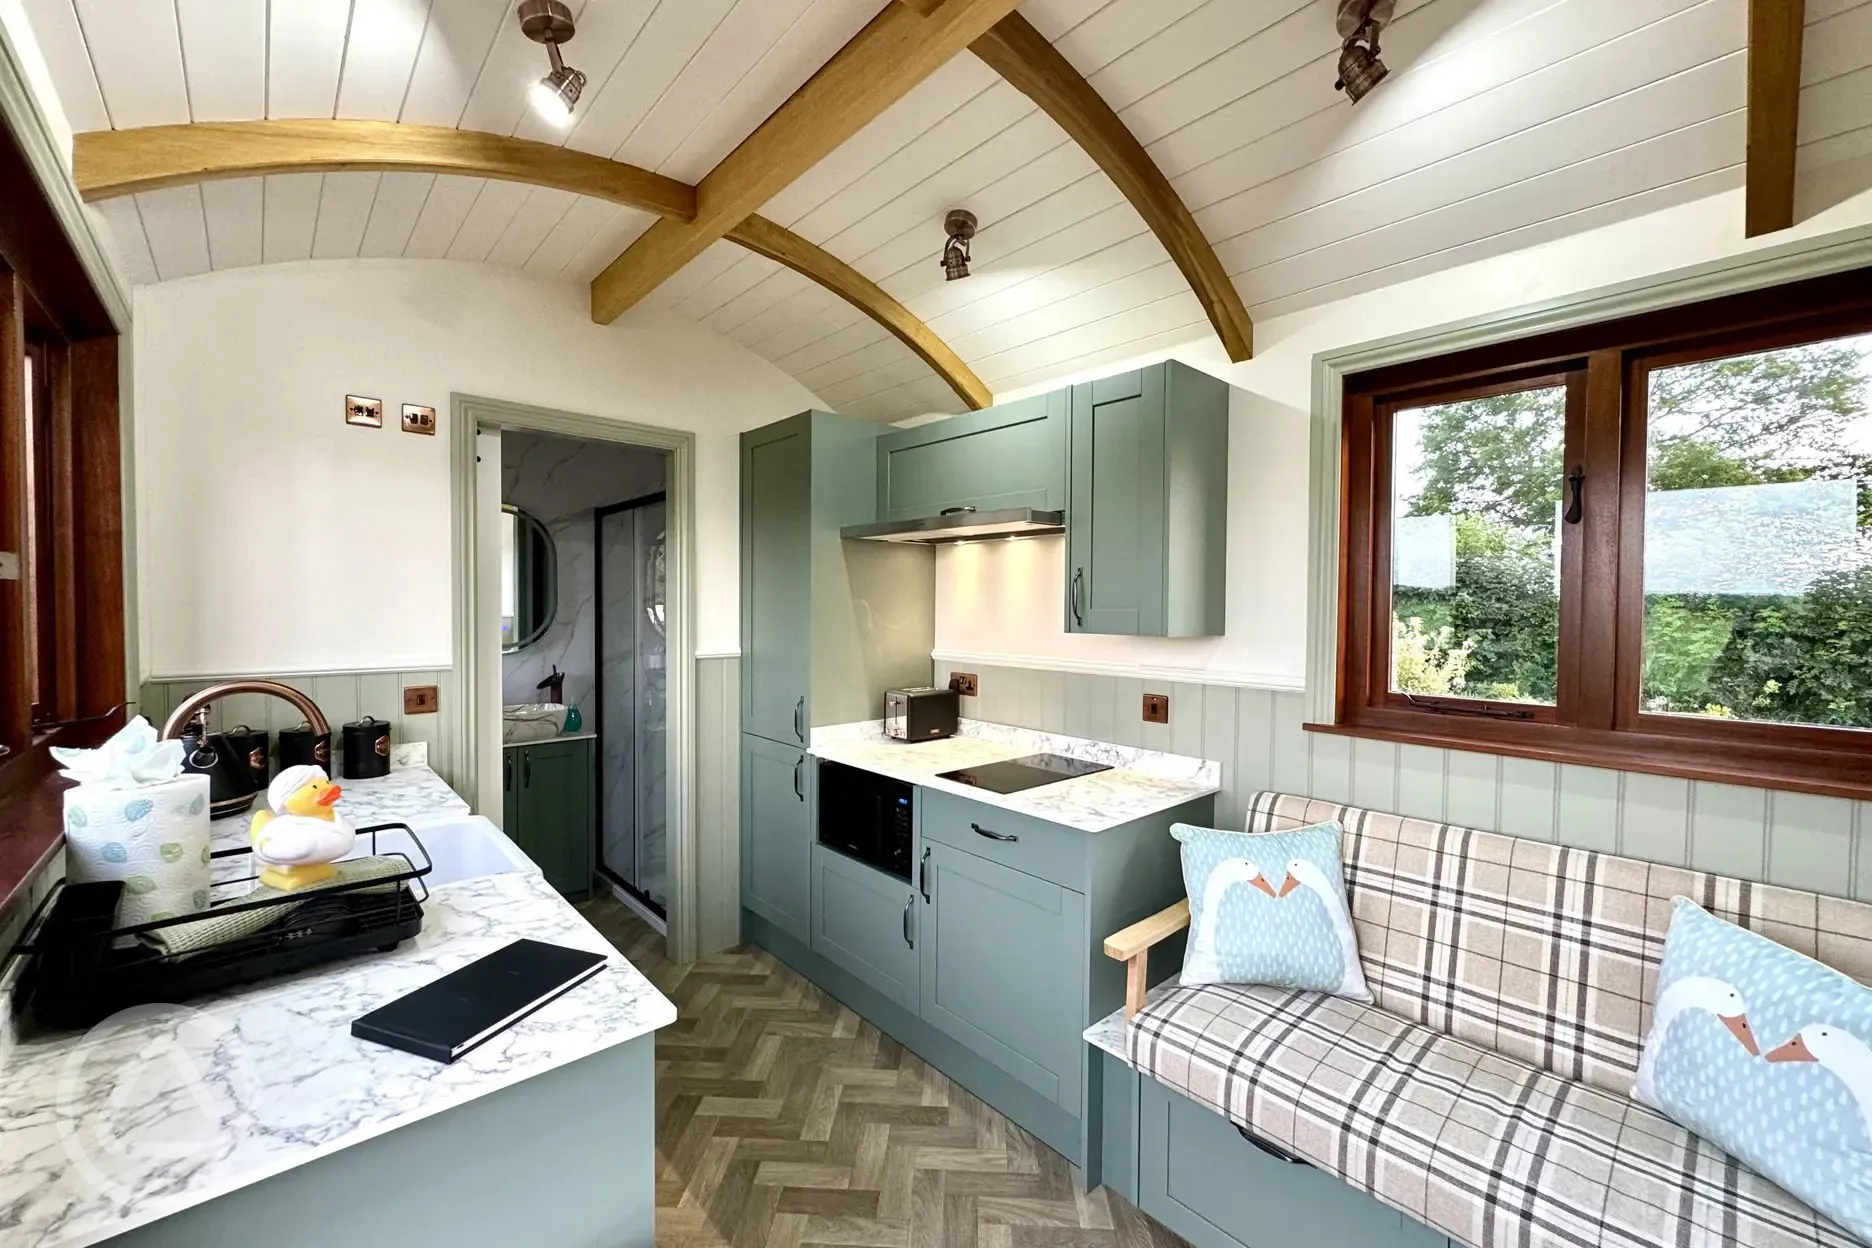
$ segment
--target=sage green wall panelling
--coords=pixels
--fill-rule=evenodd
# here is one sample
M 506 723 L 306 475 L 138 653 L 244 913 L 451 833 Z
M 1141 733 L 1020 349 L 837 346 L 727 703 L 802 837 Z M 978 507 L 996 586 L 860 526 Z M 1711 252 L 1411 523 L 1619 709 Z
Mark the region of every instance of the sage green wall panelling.
M 954 507 L 971 507 L 980 511 L 1019 507 L 1058 511 L 1065 508 L 1065 438 L 1071 391 L 1062 390 L 887 434 L 877 439 L 877 522 L 928 518 Z
M 700 953 L 716 952 L 740 944 L 740 735 L 739 730 L 740 660 L 733 656 L 697 660 L 697 850 Z
M 1304 793 L 1521 836 L 1872 902 L 1872 803 L 1449 750 L 1392 744 L 1303 731 L 1304 693 L 1222 685 L 1198 685 L 1155 678 L 1009 668 L 939 660 L 934 673 L 940 685 L 957 669 L 977 673 L 983 697 L 961 700 L 963 716 L 1114 742 L 1130 739 L 1221 762 L 1224 787 L 1215 804 L 1220 827 L 1241 828 L 1249 794 L 1267 788 Z M 1172 695 L 1169 746 L 1160 746 L 1165 730 L 1141 724 L 1141 698 L 1132 698 L 1132 688 Z
M 437 685 L 443 709 L 447 711 L 452 699 L 452 674 L 447 668 L 400 671 L 338 672 L 269 676 L 310 695 L 333 726 L 335 750 L 341 747 L 340 727 L 366 714 L 391 722 L 393 744 L 427 742 L 430 765 L 445 779 L 453 782 L 453 754 L 449 715 L 435 713 L 407 716 L 403 712 L 403 689 L 416 686 Z M 252 694 L 232 695 L 215 704 L 214 725 L 219 728 L 242 723 L 274 733 L 297 726 L 303 718 L 290 704 L 278 699 Z M 200 690 L 229 677 L 212 680 L 198 679 L 144 682 L 139 693 L 139 711 L 160 729 L 172 709 Z

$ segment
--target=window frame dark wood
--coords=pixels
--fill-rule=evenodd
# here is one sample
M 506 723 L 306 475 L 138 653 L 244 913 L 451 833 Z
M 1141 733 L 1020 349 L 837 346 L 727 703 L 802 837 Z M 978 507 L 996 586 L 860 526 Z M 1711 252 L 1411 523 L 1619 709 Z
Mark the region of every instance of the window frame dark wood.
M 1872 270 L 1859 270 L 1353 374 L 1345 380 L 1342 417 L 1339 641 L 1334 723 L 1309 729 L 1409 743 L 1863 799 L 1872 796 L 1872 730 L 1659 714 L 1640 707 L 1644 626 L 1643 533 L 1647 479 L 1646 382 L 1654 369 L 1872 332 Z M 1527 388 L 1563 375 L 1571 386 L 1563 468 L 1585 472 L 1581 524 L 1562 526 L 1557 699 L 1551 709 L 1477 699 L 1405 697 L 1391 691 L 1390 416 L 1398 410 Z

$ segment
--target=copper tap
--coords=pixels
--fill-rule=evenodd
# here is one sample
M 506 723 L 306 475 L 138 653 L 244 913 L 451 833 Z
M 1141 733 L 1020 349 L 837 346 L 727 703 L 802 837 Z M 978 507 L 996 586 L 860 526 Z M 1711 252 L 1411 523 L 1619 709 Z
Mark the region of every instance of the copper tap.
M 179 739 L 190 720 L 211 703 L 230 695 L 247 693 L 264 694 L 282 699 L 299 710 L 315 733 L 324 736 L 331 732 L 330 724 L 314 701 L 304 693 L 283 683 L 260 679 L 228 681 L 205 689 L 185 701 L 170 714 L 161 731 L 161 739 Z

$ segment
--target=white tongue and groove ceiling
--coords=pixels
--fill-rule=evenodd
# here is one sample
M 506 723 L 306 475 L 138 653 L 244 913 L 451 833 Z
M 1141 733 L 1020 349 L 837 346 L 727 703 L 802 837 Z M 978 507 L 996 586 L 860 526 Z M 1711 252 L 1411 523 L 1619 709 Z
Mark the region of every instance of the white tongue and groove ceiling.
M 1391 77 L 1354 109 L 1334 89 L 1334 0 L 1029 0 L 1020 8 L 1115 109 L 1172 181 L 1258 319 L 1740 186 L 1745 149 L 1746 0 L 1401 0 L 1381 43 Z M 566 57 L 591 78 L 571 131 L 552 132 L 526 113 L 524 88 L 544 71 L 544 51 L 522 38 L 506 0 L 23 0 L 75 130 L 282 116 L 399 119 L 559 142 L 696 182 L 880 9 L 879 0 L 576 0 L 579 32 Z M 762 213 L 851 264 L 907 304 L 998 393 L 1210 333 L 1207 318 L 1167 254 L 1112 183 L 1052 120 L 970 54 L 964 53 L 767 204 Z M 177 188 L 101 204 L 125 266 L 139 282 L 306 257 L 405 256 L 485 261 L 586 282 L 652 222 L 644 213 L 554 190 L 448 176 L 348 173 L 273 176 Z M 880 326 L 810 281 L 725 241 L 714 246 L 652 297 L 769 357 L 840 410 L 883 419 L 960 408 L 952 391 Z M 1872 153 L 1872 0 L 1808 0 L 1800 134 L 1802 170 Z M 938 264 L 944 211 L 957 205 L 980 216 L 973 278 L 945 284 Z

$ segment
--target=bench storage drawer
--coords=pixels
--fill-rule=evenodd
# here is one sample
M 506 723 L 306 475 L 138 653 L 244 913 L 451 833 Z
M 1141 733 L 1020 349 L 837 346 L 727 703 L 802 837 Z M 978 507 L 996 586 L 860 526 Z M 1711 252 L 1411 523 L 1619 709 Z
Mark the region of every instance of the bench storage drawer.
M 1202 1248 L 1447 1248 L 1447 1238 L 1323 1171 L 1269 1154 L 1242 1136 L 1230 1121 L 1148 1077 L 1140 1078 L 1140 1119 L 1138 1135 L 1140 1209 Z

